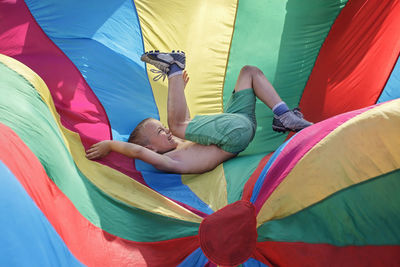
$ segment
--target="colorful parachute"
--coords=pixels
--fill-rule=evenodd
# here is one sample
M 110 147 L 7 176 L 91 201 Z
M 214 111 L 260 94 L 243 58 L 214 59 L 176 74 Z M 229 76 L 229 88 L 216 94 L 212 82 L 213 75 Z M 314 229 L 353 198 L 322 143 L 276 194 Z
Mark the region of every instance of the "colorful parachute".
M 400 0 L 285 0 L 257 1 L 217 0 L 185 1 L 114 0 L 110 1 L 0 0 L 0 237 L 0 265 L 8 266 L 262 266 L 400 266 L 400 64 L 398 60 L 400 48 Z M 137 123 L 148 117 L 155 117 L 166 123 L 166 83 L 152 81 L 153 75 L 139 59 L 144 50 L 164 50 L 181 49 L 187 53 L 187 69 L 191 77 L 186 93 L 192 115 L 219 113 L 231 93 L 240 69 L 245 65 L 256 65 L 263 71 L 290 107 L 300 106 L 305 116 L 316 124 L 292 136 L 276 133 L 271 130 L 272 112 L 261 103 L 257 103 L 258 126 L 255 138 L 248 148 L 237 157 L 202 175 L 179 175 L 163 173 L 144 163 L 113 154 L 97 162 L 86 160 L 84 150 L 94 143 L 106 139 L 125 140 Z

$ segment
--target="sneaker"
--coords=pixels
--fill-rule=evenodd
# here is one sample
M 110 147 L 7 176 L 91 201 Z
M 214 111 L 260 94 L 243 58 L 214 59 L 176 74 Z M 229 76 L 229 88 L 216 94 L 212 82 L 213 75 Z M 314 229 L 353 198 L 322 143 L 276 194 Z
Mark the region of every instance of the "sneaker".
M 168 73 L 170 65 L 175 63 L 176 64 L 182 69 L 186 68 L 185 67 L 185 63 L 186 59 L 185 53 L 182 51 L 174 51 L 174 50 L 170 53 L 161 53 L 157 50 L 153 51 L 151 51 L 147 52 L 141 56 L 141 60 L 154 66 L 160 70 L 165 73 Z
M 289 111 L 279 116 L 275 115 L 273 120 L 272 127 L 274 131 L 281 132 L 292 131 L 297 132 L 313 124 L 303 118 L 303 115 L 298 108 L 294 109 Z
M 297 107 L 293 109 L 294 114 L 300 118 L 303 119 L 304 117 L 301 111 L 300 112 L 300 108 Z

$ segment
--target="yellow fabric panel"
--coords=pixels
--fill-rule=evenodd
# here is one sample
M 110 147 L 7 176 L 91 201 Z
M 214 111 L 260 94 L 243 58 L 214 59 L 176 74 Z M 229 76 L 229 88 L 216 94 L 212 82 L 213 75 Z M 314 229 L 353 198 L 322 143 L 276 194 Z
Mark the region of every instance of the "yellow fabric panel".
M 188 210 L 180 206 L 147 187 L 137 182 L 131 178 L 109 167 L 87 159 L 85 156 L 85 151 L 78 134 L 69 130 L 62 126 L 59 115 L 56 111 L 51 95 L 45 83 L 39 76 L 26 66 L 18 61 L 4 55 L 0 54 L 0 62 L 17 72 L 30 82 L 39 93 L 51 112 L 57 123 L 66 146 L 69 150 L 78 168 L 90 181 L 104 192 L 113 197 L 129 205 L 154 213 L 169 217 L 192 222 L 200 223 L 202 218 Z
M 282 218 L 299 211 L 317 202 L 342 189 L 400 168 L 400 98 L 373 108 L 351 119 L 338 127 L 315 146 L 300 160 L 280 185 L 276 189 L 260 210 L 257 219 L 259 225 L 269 220 Z
M 223 108 L 222 97 L 222 92 L 230 45 L 232 37 L 237 5 L 237 0 L 211 0 L 191 1 L 173 0 L 167 1 L 135 0 L 142 31 L 146 51 L 153 50 L 167 51 L 176 50 L 181 50 L 185 52 L 187 57 L 187 69 L 190 79 L 186 89 L 186 95 L 188 104 L 192 117 L 197 114 L 213 114 L 222 112 Z M 151 79 L 155 76 L 149 70 L 154 67 L 148 66 L 148 72 L 151 84 L 160 115 L 160 119 L 166 126 L 167 122 L 166 108 L 167 102 L 167 82 L 155 82 Z
M 183 175 L 182 178 L 183 183 L 187 185 L 200 199 L 209 205 L 212 210 L 216 211 L 227 205 L 227 186 L 224 174 L 224 170 L 221 163 L 218 167 L 211 171 L 200 175 Z
M 185 90 L 187 102 L 192 118 L 198 114 L 215 114 L 223 111 L 223 86 L 233 32 L 237 6 L 237 0 L 210 0 L 192 1 L 172 0 L 168 1 L 134 0 L 137 10 L 140 22 L 146 51 L 155 50 L 166 52 L 173 50 L 183 50 L 186 54 L 186 67 L 190 80 Z M 226 183 L 222 164 L 213 171 L 202 175 L 190 176 L 184 176 L 183 181 L 205 202 L 215 211 L 227 204 Z M 148 65 L 147 70 L 160 116 L 160 120 L 167 126 L 167 103 L 168 83 L 160 81 L 155 82 L 152 80 L 155 75 L 149 71 L 153 66 Z M 212 192 L 207 192 L 206 188 L 213 188 Z M 209 187 L 210 183 L 216 187 Z

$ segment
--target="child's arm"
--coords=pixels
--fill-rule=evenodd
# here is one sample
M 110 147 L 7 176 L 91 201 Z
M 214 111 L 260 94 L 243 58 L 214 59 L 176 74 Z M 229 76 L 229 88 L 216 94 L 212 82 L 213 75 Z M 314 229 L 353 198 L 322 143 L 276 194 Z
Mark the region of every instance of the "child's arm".
M 95 144 L 90 147 L 86 152 L 86 157 L 91 160 L 101 158 L 106 156 L 112 151 L 122 154 L 131 158 L 136 158 L 144 161 L 152 165 L 156 168 L 163 171 L 172 172 L 177 172 L 181 169 L 180 162 L 176 161 L 169 157 L 155 152 L 151 150 L 136 144 L 126 142 L 109 140 L 105 140 Z

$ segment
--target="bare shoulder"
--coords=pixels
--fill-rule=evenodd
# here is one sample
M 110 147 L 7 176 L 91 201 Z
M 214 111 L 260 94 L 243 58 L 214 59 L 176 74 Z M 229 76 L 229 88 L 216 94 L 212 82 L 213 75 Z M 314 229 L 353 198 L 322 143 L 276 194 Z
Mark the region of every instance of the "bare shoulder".
M 194 143 L 189 141 L 183 142 L 174 150 L 165 154 L 164 155 L 169 157 L 174 160 L 179 162 L 182 167 L 181 173 L 202 173 L 213 169 L 220 164 L 237 155 L 225 151 L 214 145 L 206 146 Z

